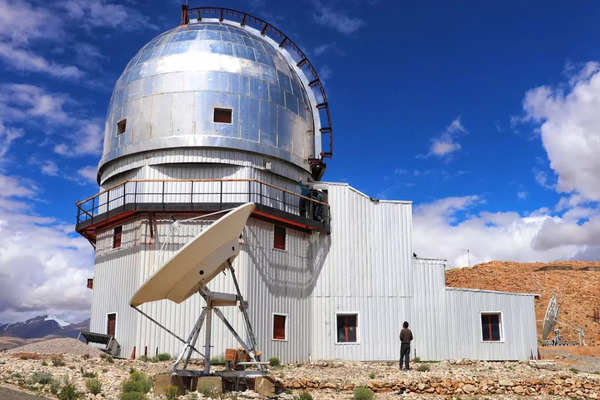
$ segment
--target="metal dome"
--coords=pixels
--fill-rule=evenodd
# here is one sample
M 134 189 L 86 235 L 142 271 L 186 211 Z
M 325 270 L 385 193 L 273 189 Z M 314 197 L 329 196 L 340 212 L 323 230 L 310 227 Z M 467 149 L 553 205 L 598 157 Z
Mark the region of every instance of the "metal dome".
M 297 72 L 296 66 L 270 38 L 261 36 L 255 29 L 216 20 L 186 24 L 165 32 L 149 42 L 133 57 L 116 83 L 110 102 L 106 120 L 103 153 L 98 170 L 111 161 L 130 154 L 170 148 L 209 147 L 235 149 L 269 155 L 292 163 L 308 171 L 310 167 L 308 160 L 319 157 L 321 150 L 320 120 L 314 95 L 305 89 L 309 84 L 306 78 Z M 223 109 L 230 114 L 230 121 L 216 122 L 215 109 Z

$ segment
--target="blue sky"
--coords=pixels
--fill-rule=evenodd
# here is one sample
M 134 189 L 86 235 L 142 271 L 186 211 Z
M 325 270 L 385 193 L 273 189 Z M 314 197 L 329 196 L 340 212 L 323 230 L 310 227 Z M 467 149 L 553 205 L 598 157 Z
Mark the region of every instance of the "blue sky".
M 600 5 L 590 1 L 571 8 L 566 2 L 526 2 L 334 1 L 301 0 L 294 2 L 257 0 L 249 1 L 222 1 L 219 5 L 247 11 L 272 22 L 296 41 L 316 65 L 326 85 L 334 127 L 334 157 L 329 162 L 324 180 L 345 181 L 376 198 L 414 200 L 415 251 L 424 256 L 448 258 L 450 265 L 466 266 L 466 248 L 471 249 L 470 264 L 496 259 L 532 261 L 578 258 L 598 259 L 600 255 L 600 162 L 597 155 L 600 151 L 600 73 L 597 28 Z M 73 233 L 75 202 L 96 193 L 95 170 L 101 150 L 104 118 L 114 83 L 131 57 L 154 36 L 179 24 L 179 2 L 161 2 L 58 0 L 50 4 L 35 0 L 0 0 L 0 293 L 0 322 L 47 311 L 72 319 L 85 315 L 90 298 L 81 281 L 92 274 L 93 257 L 90 245 Z

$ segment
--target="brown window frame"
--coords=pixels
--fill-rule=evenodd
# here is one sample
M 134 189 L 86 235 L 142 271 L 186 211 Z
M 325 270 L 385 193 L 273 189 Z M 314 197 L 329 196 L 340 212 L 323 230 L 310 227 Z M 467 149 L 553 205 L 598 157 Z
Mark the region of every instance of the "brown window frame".
M 274 237 L 273 248 L 279 250 L 286 251 L 286 227 L 282 225 L 276 224 L 274 224 Z
M 336 344 L 359 344 L 359 312 L 336 312 Z M 340 340 L 340 319 L 344 320 L 344 328 L 343 326 L 344 335 L 342 340 Z M 353 317 L 355 321 L 354 327 L 349 322 Z
M 277 313 L 273 313 L 273 321 L 272 340 L 288 341 L 287 334 L 287 318 L 288 318 L 287 314 Z M 283 322 L 283 326 L 279 325 Z
M 481 312 L 480 316 L 482 332 L 482 336 L 481 338 L 482 342 L 503 342 L 502 316 L 502 312 Z
M 125 133 L 126 131 L 127 119 L 125 118 L 117 122 L 117 135 L 121 135 Z
M 113 243 L 112 248 L 115 249 L 120 248 L 122 243 L 122 226 L 118 226 L 113 229 Z
M 117 315 L 116 311 L 112 313 L 107 313 L 106 316 L 106 334 L 109 336 L 115 337 L 116 335 Z M 114 321 L 113 326 L 113 331 L 111 336 L 110 332 L 110 325 L 111 317 L 112 316 Z
M 213 110 L 213 122 L 216 123 L 232 124 L 233 122 L 233 110 L 232 108 L 220 107 L 214 107 Z

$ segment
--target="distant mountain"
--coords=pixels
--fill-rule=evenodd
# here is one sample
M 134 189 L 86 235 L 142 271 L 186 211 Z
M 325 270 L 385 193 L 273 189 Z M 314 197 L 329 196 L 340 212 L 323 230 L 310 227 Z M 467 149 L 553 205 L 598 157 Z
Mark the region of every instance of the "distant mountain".
M 0 336 L 21 338 L 25 339 L 40 338 L 47 336 L 71 337 L 75 337 L 79 334 L 80 330 L 89 328 L 89 319 L 78 323 L 72 324 L 61 320 L 51 315 L 42 315 L 30 319 L 26 321 L 9 324 L 0 324 Z

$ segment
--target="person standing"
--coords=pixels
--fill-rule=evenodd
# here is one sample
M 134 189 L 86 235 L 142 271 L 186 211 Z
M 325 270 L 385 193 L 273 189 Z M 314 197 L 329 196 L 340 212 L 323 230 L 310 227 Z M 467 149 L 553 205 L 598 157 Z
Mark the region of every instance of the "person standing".
M 401 349 L 401 353 L 400 357 L 399 368 L 402 370 L 403 359 L 405 366 L 405 370 L 409 370 L 410 346 L 411 341 L 413 340 L 413 336 L 412 331 L 408 328 L 410 324 L 406 321 L 403 322 L 403 327 L 400 333 Z

